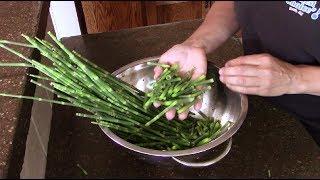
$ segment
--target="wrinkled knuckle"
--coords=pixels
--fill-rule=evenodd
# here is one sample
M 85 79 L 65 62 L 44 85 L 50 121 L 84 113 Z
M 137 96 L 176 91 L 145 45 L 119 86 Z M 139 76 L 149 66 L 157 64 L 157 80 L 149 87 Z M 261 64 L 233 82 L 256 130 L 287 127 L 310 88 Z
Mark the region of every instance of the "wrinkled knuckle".
M 270 70 L 266 69 L 263 71 L 265 76 L 267 77 L 271 77 L 272 76 L 272 72 Z
M 237 77 L 236 82 L 237 84 L 244 85 L 246 84 L 246 79 L 244 78 L 240 78 L 242 77 L 238 78 Z
M 275 75 L 274 74 L 271 70 L 268 71 L 269 75 L 268 73 L 269 79 L 270 80 L 272 80 L 273 79 Z
M 240 67 L 236 67 L 238 68 L 235 68 L 236 73 L 242 74 L 245 73 L 245 69 Z
M 249 93 L 248 92 L 247 88 L 243 87 L 240 88 L 240 92 L 241 92 L 245 94 Z
M 234 74 L 238 73 L 238 68 L 236 67 L 228 67 L 230 68 L 226 68 L 225 71 L 226 73 L 230 74 Z

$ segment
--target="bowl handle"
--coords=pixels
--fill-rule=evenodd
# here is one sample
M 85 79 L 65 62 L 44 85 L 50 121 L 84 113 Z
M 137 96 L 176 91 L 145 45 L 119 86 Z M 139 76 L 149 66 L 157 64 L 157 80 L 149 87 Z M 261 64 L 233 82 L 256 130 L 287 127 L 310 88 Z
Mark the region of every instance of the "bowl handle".
M 225 150 L 218 156 L 213 159 L 207 161 L 201 162 L 189 162 L 182 160 L 177 157 L 172 157 L 172 159 L 173 159 L 177 162 L 186 166 L 193 167 L 203 167 L 211 165 L 219 161 L 227 155 L 231 148 L 232 142 L 232 138 L 231 138 L 227 141 L 229 141 L 227 146 Z

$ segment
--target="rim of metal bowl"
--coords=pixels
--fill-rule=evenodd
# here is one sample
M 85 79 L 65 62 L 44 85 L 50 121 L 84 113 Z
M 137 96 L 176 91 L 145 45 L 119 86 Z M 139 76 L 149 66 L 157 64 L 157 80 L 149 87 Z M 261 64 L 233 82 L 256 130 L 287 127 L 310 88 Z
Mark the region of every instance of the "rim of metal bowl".
M 115 134 L 108 128 L 100 126 L 104 133 L 115 142 L 120 145 L 128 149 L 144 154 L 156 156 L 167 157 L 182 156 L 195 154 L 206 151 L 221 144 L 226 141 L 230 138 L 238 131 L 242 124 L 246 116 L 248 107 L 248 103 L 247 96 L 243 94 L 240 94 L 241 104 L 242 108 L 240 114 L 236 123 L 227 131 L 214 140 L 204 145 L 183 150 L 167 151 L 150 149 L 141 147 L 131 143 L 121 138 Z M 150 57 L 135 61 L 124 66 L 113 72 L 112 75 L 117 75 L 126 70 L 137 65 L 145 63 L 149 61 L 156 60 L 160 57 L 156 56 L 154 57 Z

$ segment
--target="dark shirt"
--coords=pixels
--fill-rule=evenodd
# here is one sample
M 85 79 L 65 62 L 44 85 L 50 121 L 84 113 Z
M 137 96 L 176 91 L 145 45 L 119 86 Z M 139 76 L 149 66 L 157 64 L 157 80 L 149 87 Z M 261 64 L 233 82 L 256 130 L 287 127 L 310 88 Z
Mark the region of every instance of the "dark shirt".
M 242 34 L 244 50 L 245 55 L 261 53 L 268 53 L 284 61 L 294 64 L 301 64 L 319 66 L 320 60 L 320 2 L 316 1 L 236 1 L 235 5 L 238 21 L 242 30 Z M 320 96 L 309 95 L 305 94 L 296 94 L 292 95 L 285 95 L 266 98 L 295 114 L 304 118 L 317 120 L 320 124 Z M 320 77 L 315 77 L 315 83 L 320 83 Z

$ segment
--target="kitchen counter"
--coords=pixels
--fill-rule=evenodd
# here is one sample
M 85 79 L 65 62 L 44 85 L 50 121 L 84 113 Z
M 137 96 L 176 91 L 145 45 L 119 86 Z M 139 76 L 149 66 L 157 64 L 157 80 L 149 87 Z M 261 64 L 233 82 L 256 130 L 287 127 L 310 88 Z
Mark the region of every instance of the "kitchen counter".
M 22 167 L 26 145 L 26 142 L 30 119 L 32 101 L 25 101 L 18 99 L 0 97 L 0 174 L 0 178 L 19 178 Z M 0 29 L 0 39 L 15 41 L 23 41 L 22 33 L 32 36 L 44 37 L 44 30 L 49 7 L 46 3 L 39 1 L 2 1 L 0 4 L 0 20 L 1 24 Z M 24 68 L 0 68 L 0 93 L 21 94 L 31 96 L 33 96 L 35 87 L 27 82 L 26 73 L 30 69 Z M 20 58 L 0 48 L 0 62 L 23 62 Z M 38 60 L 38 54 L 30 49 L 24 48 L 19 48 L 17 49 L 28 57 Z
M 130 151 L 118 145 L 108 138 L 97 126 L 93 125 L 86 119 L 77 117 L 73 114 L 79 110 L 74 108 L 55 105 L 53 111 L 53 115 L 47 161 L 46 178 L 60 178 L 64 177 L 73 178 L 182 178 L 288 178 L 313 178 L 320 177 L 320 150 L 301 124 L 290 115 L 265 101 L 260 97 L 250 96 L 248 114 L 243 124 L 239 130 L 233 137 L 233 145 L 228 155 L 216 164 L 205 168 L 188 168 L 173 161 L 167 165 L 150 161 L 131 154 Z M 128 63 L 147 57 L 160 55 L 175 44 L 184 41 L 200 25 L 201 20 L 188 21 L 144 27 L 90 35 L 72 37 L 63 39 L 64 44 L 68 47 L 76 50 L 100 66 L 111 72 Z M 234 39 L 230 39 L 220 48 L 207 57 L 219 67 L 227 60 L 237 57 L 242 54 L 241 44 Z M 83 173 L 83 168 L 88 174 Z

